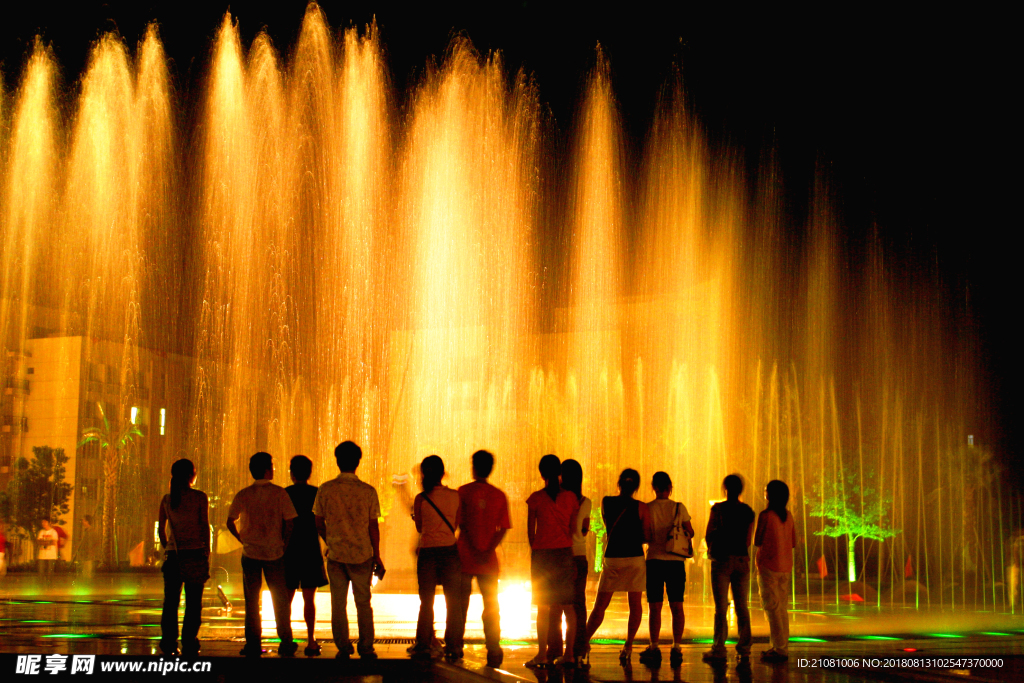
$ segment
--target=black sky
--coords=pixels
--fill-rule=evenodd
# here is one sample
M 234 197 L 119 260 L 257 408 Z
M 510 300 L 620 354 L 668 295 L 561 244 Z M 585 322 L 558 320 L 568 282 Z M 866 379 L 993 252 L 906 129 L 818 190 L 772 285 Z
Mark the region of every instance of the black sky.
M 559 128 L 568 131 L 598 42 L 610 59 L 614 84 L 630 139 L 638 148 L 650 122 L 657 93 L 675 63 L 682 66 L 687 96 L 714 144 L 734 144 L 754 157 L 770 141 L 778 147 L 787 183 L 796 196 L 805 196 L 817 167 L 826 166 L 839 188 L 847 221 L 858 231 L 873 223 L 921 268 L 936 268 L 958 296 L 968 297 L 981 326 L 982 349 L 1001 414 L 995 446 L 1008 462 L 1016 462 L 1022 433 L 1015 423 L 1021 377 L 1016 335 L 1019 256 L 1012 246 L 1021 226 L 1010 199 L 1018 178 L 1019 152 L 1011 98 L 1021 88 L 1010 14 L 900 10 L 859 4 L 835 10 L 818 7 L 810 11 L 748 10 L 732 3 L 711 11 L 703 4 L 567 4 L 528 2 L 420 3 L 411 6 L 363 2 L 323 2 L 321 6 L 333 28 L 364 24 L 376 17 L 398 92 L 415 83 L 430 56 L 441 57 L 453 34 L 466 34 L 480 51 L 502 50 L 507 67 L 532 73 Z M 179 96 L 195 91 L 227 2 L 84 2 L 74 3 L 27 2 L 6 10 L 0 24 L 0 64 L 7 93 L 11 92 L 35 34 L 52 44 L 70 89 L 81 72 L 91 43 L 103 31 L 115 29 L 133 46 L 150 20 L 158 20 Z M 247 43 L 265 26 L 279 49 L 286 53 L 297 33 L 306 3 L 230 3 Z

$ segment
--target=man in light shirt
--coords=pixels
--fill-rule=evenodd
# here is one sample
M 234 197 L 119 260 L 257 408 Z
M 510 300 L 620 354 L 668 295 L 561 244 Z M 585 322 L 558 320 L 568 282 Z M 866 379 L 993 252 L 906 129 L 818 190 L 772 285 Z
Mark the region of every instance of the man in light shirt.
M 245 632 L 246 644 L 240 654 L 259 657 L 262 653 L 261 634 L 260 596 L 264 576 L 271 595 L 280 643 L 278 651 L 281 656 L 292 656 L 298 648 L 292 637 L 289 594 L 286 586 L 284 554 L 297 513 L 285 489 L 273 484 L 273 463 L 271 454 L 259 452 L 250 457 L 249 470 L 256 482 L 237 493 L 229 508 L 227 528 L 243 545 L 242 565 L 245 606 Z M 235 523 L 240 520 L 240 529 Z
M 38 551 L 37 555 L 38 565 L 38 571 L 40 575 L 47 576 L 51 574 L 58 558 L 58 547 L 59 537 L 57 532 L 52 525 L 49 519 L 40 519 L 41 528 L 37 536 Z
M 313 507 L 318 532 L 327 544 L 327 573 L 330 581 L 333 637 L 338 649 L 337 658 L 348 659 L 352 653 L 347 615 L 347 595 L 351 583 L 356 607 L 359 633 L 358 652 L 362 659 L 377 659 L 374 649 L 374 626 L 370 592 L 373 574 L 383 575 L 384 569 L 379 550 L 380 533 L 378 524 L 380 509 L 378 494 L 374 487 L 359 480 L 355 473 L 362 456 L 361 448 L 350 440 L 336 446 L 335 457 L 340 473 L 336 479 L 321 483 Z

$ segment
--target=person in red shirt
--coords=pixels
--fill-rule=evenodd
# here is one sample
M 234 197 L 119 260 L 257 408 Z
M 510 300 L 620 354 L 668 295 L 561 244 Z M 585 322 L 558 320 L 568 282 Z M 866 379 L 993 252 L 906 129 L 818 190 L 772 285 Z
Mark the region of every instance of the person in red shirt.
M 759 514 L 754 542 L 757 547 L 756 561 L 760 596 L 769 623 L 771 648 L 762 653 L 762 660 L 769 662 L 782 662 L 788 659 L 789 626 L 787 607 L 789 599 L 790 579 L 793 563 L 793 550 L 796 544 L 796 535 L 793 515 L 786 508 L 790 493 L 787 485 L 778 479 L 767 483 L 765 491 L 768 507 Z
M 532 668 L 546 668 L 550 666 L 547 655 L 548 645 L 549 617 L 552 606 L 557 606 L 565 610 L 570 630 L 575 627 L 576 616 L 572 607 L 576 568 L 573 557 L 573 529 L 579 506 L 577 495 L 560 487 L 561 463 L 557 456 L 548 454 L 540 460 L 539 471 L 545 482 L 545 488 L 535 492 L 527 499 L 528 513 L 527 533 L 531 547 L 531 571 L 533 600 L 537 607 L 538 655 L 525 665 Z
M 500 646 L 500 618 L 498 596 L 499 563 L 496 550 L 511 526 L 506 494 L 486 481 L 494 466 L 494 456 L 486 450 L 478 450 L 472 457 L 473 482 L 460 487 L 458 491 L 462 513 L 461 530 L 457 545 L 462 569 L 462 578 L 460 598 L 461 616 L 459 632 L 464 634 L 474 576 L 483 600 L 482 618 L 487 650 L 487 666 L 498 667 L 503 663 L 503 652 Z

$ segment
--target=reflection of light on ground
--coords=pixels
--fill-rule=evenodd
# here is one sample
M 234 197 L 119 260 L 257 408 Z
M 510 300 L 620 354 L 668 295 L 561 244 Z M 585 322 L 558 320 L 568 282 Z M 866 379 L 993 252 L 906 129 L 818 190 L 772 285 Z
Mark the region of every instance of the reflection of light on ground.
M 375 632 L 377 637 L 413 637 L 419 610 L 419 596 L 414 594 L 374 594 L 372 600 L 375 616 Z M 533 637 L 535 616 L 529 583 L 501 583 L 499 597 L 502 639 L 523 639 Z M 475 639 L 484 637 L 481 618 L 483 604 L 481 595 L 474 593 L 470 599 L 466 629 L 466 637 Z M 332 614 L 329 591 L 316 592 L 316 631 L 329 631 Z M 296 638 L 304 634 L 303 606 L 301 594 L 297 592 L 291 606 L 291 622 Z M 263 590 L 261 605 L 261 620 L 264 629 L 274 629 L 276 625 L 269 590 Z M 435 597 L 434 608 L 435 629 L 440 636 L 444 631 L 447 612 L 444 596 L 438 593 Z M 355 636 L 356 612 L 353 596 L 350 590 L 347 607 L 349 622 Z

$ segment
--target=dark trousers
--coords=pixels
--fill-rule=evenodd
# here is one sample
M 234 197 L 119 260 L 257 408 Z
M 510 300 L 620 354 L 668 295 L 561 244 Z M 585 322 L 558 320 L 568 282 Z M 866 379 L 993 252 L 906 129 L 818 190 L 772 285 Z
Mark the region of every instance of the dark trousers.
M 572 608 L 576 616 L 577 626 L 573 646 L 574 656 L 578 657 L 582 655 L 587 643 L 586 630 L 587 613 L 586 604 L 586 588 L 589 566 L 586 556 L 574 556 L 573 560 L 576 568 Z M 549 618 L 548 653 L 549 658 L 554 658 L 560 656 L 564 653 L 564 646 L 561 626 L 564 609 L 557 605 L 552 605 Z
M 161 648 L 166 651 L 176 650 L 178 637 L 178 613 L 181 593 L 183 588 L 185 593 L 185 610 L 181 631 L 182 649 L 187 652 L 198 649 L 198 634 L 201 624 L 202 595 L 205 582 L 184 581 L 179 570 L 176 553 L 168 553 L 163 569 L 164 585 L 164 599 L 161 620 Z
M 460 607 L 460 619 L 457 629 L 457 644 L 460 649 L 463 643 L 473 579 L 475 576 L 483 601 L 482 620 L 488 654 L 497 654 L 501 652 L 500 643 L 500 616 L 498 596 L 498 574 L 475 574 L 461 573 L 461 588 L 459 597 Z
M 278 636 L 282 644 L 292 642 L 293 638 L 290 618 L 291 606 L 286 582 L 284 557 L 273 560 L 258 560 L 242 555 L 243 588 L 245 603 L 245 631 L 246 647 L 260 648 L 262 632 L 260 609 L 260 600 L 264 576 L 273 604 Z
M 750 617 L 747 603 L 750 569 L 748 556 L 734 556 L 721 560 L 711 560 L 711 578 L 715 609 L 713 650 L 722 653 L 726 652 L 726 642 L 728 631 L 728 612 L 730 587 L 736 615 L 739 634 L 736 649 L 739 654 L 748 655 L 751 650 L 751 632 Z
M 462 586 L 461 565 L 456 545 L 442 547 L 419 548 L 417 560 L 417 573 L 420 601 L 421 601 L 416 632 L 416 642 L 418 646 L 429 647 L 434 633 L 434 599 L 437 585 L 442 586 L 447 608 L 446 630 L 444 635 L 446 652 L 462 656 L 462 638 L 458 631 L 462 612 L 460 597 Z

